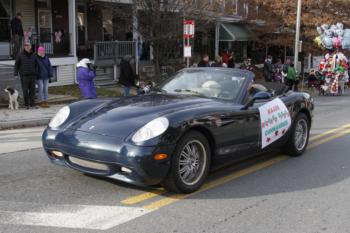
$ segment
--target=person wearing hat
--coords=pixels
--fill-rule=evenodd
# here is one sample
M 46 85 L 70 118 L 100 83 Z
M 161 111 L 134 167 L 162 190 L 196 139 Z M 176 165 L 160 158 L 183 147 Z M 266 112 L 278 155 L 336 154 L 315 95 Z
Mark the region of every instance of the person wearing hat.
M 48 99 L 48 84 L 50 80 L 51 77 L 53 77 L 53 71 L 51 63 L 49 59 L 45 54 L 45 48 L 41 46 L 40 46 L 37 51 L 37 56 L 36 56 L 38 67 L 38 74 L 37 79 L 39 90 L 39 96 L 40 104 L 39 102 L 40 107 L 46 108 L 50 107 L 47 101 Z
M 10 24 L 11 24 L 12 41 L 13 47 L 13 51 L 12 55 L 15 60 L 20 51 L 20 47 L 21 49 L 24 33 L 22 23 L 22 16 L 21 12 L 18 12 L 15 18 L 12 19 Z
M 36 56 L 32 51 L 32 45 L 28 42 L 24 42 L 24 48 L 23 52 L 18 55 L 15 62 L 14 71 L 14 76 L 17 77 L 19 73 L 20 76 L 22 88 L 25 107 L 28 109 L 30 108 L 36 108 L 35 103 L 35 85 L 38 73 L 38 65 L 37 61 Z
M 96 76 L 96 72 L 91 62 L 88 58 L 83 58 L 77 65 L 78 70 L 77 71 L 77 79 L 82 96 L 86 99 L 93 99 L 97 98 L 96 88 L 95 88 L 93 80 Z

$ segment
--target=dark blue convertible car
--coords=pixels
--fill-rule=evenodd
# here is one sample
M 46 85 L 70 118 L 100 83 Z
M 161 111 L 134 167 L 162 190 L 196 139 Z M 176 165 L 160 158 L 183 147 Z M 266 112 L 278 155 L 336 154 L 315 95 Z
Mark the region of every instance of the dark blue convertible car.
M 87 174 L 115 179 L 130 183 L 151 185 L 160 184 L 171 191 L 187 193 L 195 191 L 202 185 L 210 170 L 218 167 L 272 150 L 281 150 L 292 156 L 301 155 L 307 147 L 312 117 L 313 101 L 309 94 L 284 90 L 282 85 L 272 89 L 265 84 L 255 84 L 253 72 L 221 68 L 189 68 L 180 71 L 160 85 L 150 94 L 112 99 L 83 100 L 63 107 L 51 121 L 42 136 L 43 146 L 50 160 L 55 164 L 72 168 Z M 278 98 L 286 107 L 291 124 L 287 131 L 283 130 L 283 136 L 266 147 L 262 147 L 262 125 L 259 107 Z M 275 111 L 279 107 L 274 107 L 271 112 Z M 268 121 L 262 124 L 267 126 Z

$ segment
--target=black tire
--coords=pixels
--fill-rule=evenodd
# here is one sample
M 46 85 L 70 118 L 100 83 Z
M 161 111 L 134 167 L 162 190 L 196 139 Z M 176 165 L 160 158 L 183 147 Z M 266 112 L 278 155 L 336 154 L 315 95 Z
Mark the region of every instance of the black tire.
M 290 156 L 295 157 L 300 156 L 303 154 L 307 147 L 309 141 L 310 125 L 310 121 L 308 117 L 303 113 L 299 113 L 296 118 L 292 126 L 290 134 L 288 140 L 286 144 L 282 149 L 283 152 Z M 296 139 L 297 135 L 297 127 L 303 127 L 304 124 L 306 128 L 306 130 L 305 134 L 306 138 L 300 139 L 301 141 L 300 145 L 295 145 L 297 144 Z
M 191 131 L 184 135 L 179 141 L 172 156 L 171 165 L 170 171 L 165 179 L 162 184 L 167 190 L 178 193 L 189 193 L 193 192 L 197 190 L 201 187 L 207 176 L 209 171 L 211 158 L 211 152 L 209 144 L 207 139 L 200 133 L 196 131 Z M 184 164 L 184 157 L 181 153 L 187 151 L 186 145 L 193 149 L 192 145 L 201 153 L 201 157 L 202 158 L 198 159 L 198 170 L 193 173 L 199 172 L 192 183 L 184 181 L 185 178 L 183 177 L 185 174 L 181 175 L 180 171 L 190 167 L 190 164 L 183 165 L 180 164 L 180 160 L 182 161 L 181 163 Z

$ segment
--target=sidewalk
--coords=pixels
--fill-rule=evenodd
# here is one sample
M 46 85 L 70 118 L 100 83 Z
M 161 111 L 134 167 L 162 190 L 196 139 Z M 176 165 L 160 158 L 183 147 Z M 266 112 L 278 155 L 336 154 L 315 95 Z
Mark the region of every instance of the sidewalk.
M 48 101 L 50 105 L 50 108 L 42 108 L 26 110 L 27 109 L 21 108 L 13 111 L 6 108 L 0 108 L 0 130 L 29 127 L 42 126 L 47 125 L 52 117 L 56 114 L 58 110 L 66 104 L 72 102 L 76 101 L 78 99 L 73 97 L 64 95 L 50 95 Z
M 33 127 L 47 125 L 50 120 L 57 112 L 63 105 L 53 105 L 49 108 L 45 108 L 33 109 L 28 110 L 21 108 L 17 110 L 12 111 L 8 109 L 0 109 L 0 130 L 15 128 Z

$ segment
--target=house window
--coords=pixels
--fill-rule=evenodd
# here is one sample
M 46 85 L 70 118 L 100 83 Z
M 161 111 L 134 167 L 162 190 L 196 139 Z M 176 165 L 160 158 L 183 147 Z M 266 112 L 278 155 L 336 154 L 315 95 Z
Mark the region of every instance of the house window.
M 48 9 L 52 8 L 51 7 L 51 0 L 38 0 L 36 1 L 37 3 L 37 8 Z
M 11 2 L 8 0 L 4 0 L 6 1 L 0 1 L 0 41 L 6 41 L 6 42 L 10 40 L 10 26 L 9 28 L 10 20 Z

